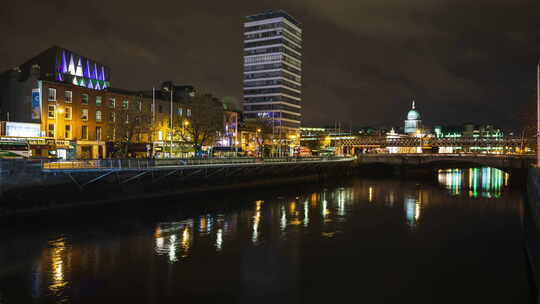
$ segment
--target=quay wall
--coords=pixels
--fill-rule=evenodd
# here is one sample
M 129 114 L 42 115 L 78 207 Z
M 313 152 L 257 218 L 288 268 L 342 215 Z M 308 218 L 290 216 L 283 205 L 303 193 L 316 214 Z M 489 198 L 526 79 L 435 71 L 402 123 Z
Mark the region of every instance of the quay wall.
M 162 197 L 180 195 L 188 193 L 226 190 L 237 191 L 247 188 L 310 181 L 322 181 L 331 177 L 347 175 L 351 173 L 351 162 L 343 162 L 329 163 L 319 165 L 315 164 L 279 165 L 239 168 L 221 168 L 195 169 L 176 172 L 172 170 L 147 173 L 140 177 L 128 180 L 142 171 L 117 171 L 85 186 L 84 183 L 102 175 L 108 171 L 94 172 L 75 172 L 68 174 L 64 172 L 44 172 L 41 168 L 41 164 L 22 160 L 1 160 L 0 183 L 1 198 L 0 203 L 0 216 L 48 210 L 71 208 L 77 206 L 93 205 L 140 199 L 151 199 Z

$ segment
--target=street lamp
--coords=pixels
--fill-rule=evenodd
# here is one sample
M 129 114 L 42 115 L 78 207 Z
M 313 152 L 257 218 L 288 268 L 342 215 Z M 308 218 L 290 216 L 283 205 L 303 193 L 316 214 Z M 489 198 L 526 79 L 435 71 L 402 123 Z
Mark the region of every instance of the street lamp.
M 259 144 L 259 138 L 261 131 L 261 129 L 259 128 L 256 129 L 257 135 L 256 137 L 257 141 L 259 153 L 259 156 L 262 157 L 262 153 L 261 144 Z M 264 144 L 264 143 L 265 142 L 261 143 Z
M 186 130 L 187 126 L 189 126 L 189 124 L 190 124 L 188 120 L 184 120 L 183 125 L 182 123 L 183 128 L 182 133 L 183 133 L 184 141 L 187 141 Z
M 58 139 L 58 134 L 59 130 L 58 129 L 58 125 L 59 115 L 57 114 L 61 114 L 65 111 L 62 108 L 58 108 L 56 111 L 57 113 L 55 121 L 55 139 Z

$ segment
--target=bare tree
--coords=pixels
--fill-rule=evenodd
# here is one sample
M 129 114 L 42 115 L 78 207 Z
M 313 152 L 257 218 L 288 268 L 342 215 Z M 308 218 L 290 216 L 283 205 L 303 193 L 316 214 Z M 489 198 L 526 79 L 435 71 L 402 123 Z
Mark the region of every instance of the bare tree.
M 142 142 L 144 136 L 149 137 L 152 130 L 152 123 L 150 115 L 123 108 L 109 113 L 108 125 L 109 137 L 115 144 L 116 156 L 121 157 L 127 157 L 128 153 L 128 149 L 131 144 Z
M 213 144 L 217 136 L 218 132 L 222 131 L 223 127 L 223 106 L 219 101 L 208 94 L 204 94 L 195 96 L 188 101 L 188 108 L 187 112 L 189 113 L 186 117 L 176 116 L 174 120 L 173 136 L 187 142 L 192 143 L 197 155 L 201 152 L 203 146 Z
M 265 155 L 264 150 L 265 144 L 271 143 L 269 144 L 272 145 L 273 135 L 272 129 L 272 125 L 270 120 L 261 118 L 254 119 L 248 120 L 244 123 L 242 127 L 244 131 L 248 131 L 249 132 L 254 133 L 254 137 L 257 145 L 260 157 Z

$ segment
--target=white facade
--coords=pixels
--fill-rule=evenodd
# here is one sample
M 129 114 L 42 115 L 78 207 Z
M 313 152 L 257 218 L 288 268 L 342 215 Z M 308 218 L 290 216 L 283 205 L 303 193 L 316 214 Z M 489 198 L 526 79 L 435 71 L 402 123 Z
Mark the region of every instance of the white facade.
M 413 99 L 411 110 L 407 113 L 407 118 L 404 123 L 404 133 L 409 135 L 413 135 L 422 133 L 422 127 L 420 114 L 415 108 L 415 102 Z

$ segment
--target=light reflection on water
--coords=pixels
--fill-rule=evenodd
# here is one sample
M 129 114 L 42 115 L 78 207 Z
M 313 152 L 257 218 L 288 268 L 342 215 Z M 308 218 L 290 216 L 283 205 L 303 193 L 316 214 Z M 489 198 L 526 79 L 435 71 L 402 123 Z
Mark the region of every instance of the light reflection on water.
M 438 169 L 438 180 L 440 184 L 446 187 L 452 195 L 459 195 L 464 194 L 473 198 L 481 197 L 488 198 L 497 198 L 501 196 L 503 187 L 508 186 L 509 174 L 499 169 L 488 167 L 481 167 L 483 168 L 454 169 Z
M 179 216 L 176 220 L 152 222 L 152 226 L 142 233 L 144 237 L 135 239 L 128 234 L 103 247 L 99 240 L 91 241 L 89 245 L 74 245 L 72 240 L 66 237 L 52 239 L 43 251 L 41 261 L 36 263 L 31 285 L 33 297 L 38 299 L 52 298 L 59 303 L 75 303 L 69 298 L 74 285 L 82 285 L 72 277 L 73 268 L 82 273 L 78 278 L 88 276 L 80 258 L 73 259 L 77 250 L 79 256 L 92 253 L 96 257 L 89 261 L 99 264 L 88 269 L 105 269 L 102 274 L 98 271 L 93 271 L 93 276 L 114 273 L 116 264 L 120 263 L 123 256 L 120 248 L 126 249 L 136 262 L 156 266 L 154 260 L 159 261 L 173 269 L 187 265 L 202 257 L 207 261 L 251 248 L 258 248 L 271 244 L 286 244 L 295 248 L 297 239 L 306 239 L 305 243 L 320 242 L 322 247 L 326 242 L 335 241 L 343 237 L 351 242 L 358 231 L 352 231 L 350 226 L 367 221 L 376 221 L 381 214 L 368 218 L 362 217 L 371 210 L 399 215 L 394 218 L 390 217 L 378 225 L 395 224 L 402 227 L 411 235 L 418 235 L 430 214 L 428 209 L 455 204 L 454 200 L 469 200 L 488 199 L 497 202 L 503 195 L 502 188 L 508 184 L 508 174 L 494 168 L 474 168 L 438 170 L 438 181 L 454 196 L 449 196 L 440 188 L 421 185 L 413 182 L 366 180 L 356 180 L 347 185 L 273 199 L 251 201 L 234 211 L 207 212 L 186 218 Z M 368 230 L 371 234 L 383 226 L 374 226 L 376 230 Z M 139 264 L 132 267 L 144 267 Z

